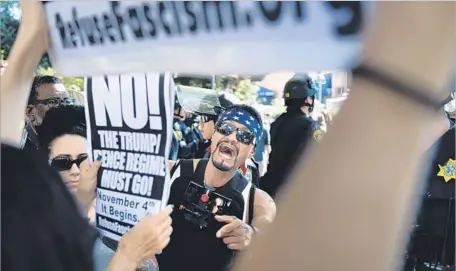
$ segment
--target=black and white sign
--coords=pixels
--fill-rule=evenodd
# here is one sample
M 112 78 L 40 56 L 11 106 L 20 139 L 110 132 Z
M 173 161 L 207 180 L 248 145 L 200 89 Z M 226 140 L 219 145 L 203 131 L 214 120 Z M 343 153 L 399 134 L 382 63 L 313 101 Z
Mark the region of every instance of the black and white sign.
M 88 139 L 90 152 L 95 159 L 100 153 L 103 157 L 103 164 L 98 176 L 96 199 L 96 223 L 104 235 L 116 241 L 145 215 L 158 213 L 167 203 L 169 192 L 169 178 L 167 160 L 171 142 L 172 113 L 174 101 L 174 85 L 170 74 L 147 73 L 149 74 L 135 74 L 107 76 L 86 77 L 86 115 L 88 126 Z
M 166 71 L 203 74 L 227 74 L 236 73 L 259 74 L 280 70 L 306 71 L 344 68 L 354 65 L 362 48 L 360 39 L 362 31 L 371 16 L 375 2 L 345 1 L 318 2 L 314 1 L 110 1 L 97 1 L 95 5 L 92 1 L 57 1 L 46 4 L 47 19 L 52 42 L 51 59 L 56 70 L 67 76 L 111 74 L 121 74 L 133 71 Z

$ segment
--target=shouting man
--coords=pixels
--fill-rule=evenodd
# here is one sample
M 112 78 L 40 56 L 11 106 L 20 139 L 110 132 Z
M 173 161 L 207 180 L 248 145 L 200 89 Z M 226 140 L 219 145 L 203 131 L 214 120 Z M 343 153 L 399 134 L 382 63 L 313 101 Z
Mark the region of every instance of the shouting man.
M 262 127 L 262 119 L 256 110 L 249 106 L 243 105 L 234 105 L 226 109 L 220 116 L 215 126 L 216 130 L 212 137 L 210 158 L 199 160 L 182 160 L 175 163 L 171 162 L 171 179 L 172 183 L 169 203 L 179 207 L 172 215 L 174 230 L 169 244 L 157 258 L 161 271 L 178 270 L 220 271 L 229 269 L 236 252 L 246 249 L 250 244 L 255 234 L 273 221 L 276 211 L 275 203 L 266 193 L 256 188 L 237 170 L 245 161 L 253 155 L 255 142 L 261 137 Z
M 194 113 L 199 116 L 199 129 L 203 137 L 207 141 L 202 143 L 202 148 L 205 151 L 204 156 L 199 156 L 205 158 L 210 158 L 211 152 L 211 140 L 216 130 L 216 126 L 215 125 L 219 117 L 223 112 L 227 108 L 236 104 L 240 103 L 234 95 L 228 93 L 224 93 L 218 96 L 219 104 L 220 102 L 221 107 L 214 111 L 215 114 L 206 114 L 198 112 Z M 254 161 L 254 159 L 250 158 L 237 169 L 240 173 L 257 187 L 259 187 L 260 172 L 258 163 Z M 260 139 L 256 141 L 255 148 L 259 144 L 261 144 L 263 139 L 264 134 Z

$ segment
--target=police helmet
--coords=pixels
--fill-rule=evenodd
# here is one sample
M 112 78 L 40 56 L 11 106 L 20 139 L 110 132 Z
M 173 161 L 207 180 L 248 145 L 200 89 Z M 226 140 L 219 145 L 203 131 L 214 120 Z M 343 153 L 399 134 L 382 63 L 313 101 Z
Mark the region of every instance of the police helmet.
M 309 76 L 305 74 L 296 75 L 287 82 L 284 87 L 284 97 L 285 101 L 292 99 L 301 99 L 314 96 L 317 94 L 314 84 L 312 80 Z
M 218 98 L 220 105 L 220 107 L 215 107 L 214 109 L 218 116 L 224 109 L 236 104 L 240 104 L 240 101 L 234 94 L 230 93 L 222 93 Z

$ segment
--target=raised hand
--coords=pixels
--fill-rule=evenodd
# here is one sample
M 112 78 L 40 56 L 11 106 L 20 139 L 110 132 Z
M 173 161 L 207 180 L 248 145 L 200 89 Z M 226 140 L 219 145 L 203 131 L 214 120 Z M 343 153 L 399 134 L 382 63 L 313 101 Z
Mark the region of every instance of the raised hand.
M 216 234 L 216 238 L 222 238 L 227 247 L 233 250 L 243 250 L 249 246 L 253 237 L 254 232 L 252 227 L 247 224 L 241 220 L 234 216 L 215 216 L 215 219 L 219 222 L 226 223 Z
M 91 164 L 87 159 L 81 163 L 80 168 L 80 180 L 76 194 L 76 196 L 80 202 L 84 205 L 87 211 L 91 205 L 93 200 L 95 197 L 95 193 L 97 181 L 97 174 L 101 166 L 102 162 L 102 155 L 98 155 L 97 159 Z
M 24 115 L 34 76 L 39 62 L 49 46 L 48 32 L 46 22 L 46 18 L 42 2 L 30 0 L 20 0 L 22 16 L 18 33 L 12 49 L 8 58 L 8 69 L 5 70 L 0 81 L 2 98 L 0 103 L 1 113 L 1 137 L 3 141 L 19 146 L 22 138 L 23 131 L 20 127 L 24 119 Z
M 170 236 L 173 230 L 171 225 L 172 221 L 170 215 L 173 209 L 172 205 L 168 207 L 158 214 L 154 216 L 146 216 L 128 232 L 121 238 L 117 252 L 130 261 L 134 262 L 138 265 L 145 260 L 152 258 L 157 252 L 165 248 L 168 244 L 170 240 Z
M 20 26 L 18 34 L 22 37 L 28 37 L 33 38 L 34 47 L 43 51 L 40 53 L 43 53 L 47 50 L 49 46 L 49 42 L 48 31 L 46 20 L 46 16 L 43 3 L 41 1 L 25 0 L 21 0 L 20 3 L 21 13 L 22 13 Z

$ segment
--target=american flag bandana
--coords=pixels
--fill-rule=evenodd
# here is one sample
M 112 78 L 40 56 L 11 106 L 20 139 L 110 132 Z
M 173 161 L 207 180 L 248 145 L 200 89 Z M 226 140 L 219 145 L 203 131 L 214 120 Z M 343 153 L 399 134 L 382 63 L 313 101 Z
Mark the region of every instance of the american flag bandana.
M 252 134 L 256 137 L 256 141 L 257 143 L 260 139 L 263 131 L 262 123 L 260 123 L 248 112 L 244 110 L 240 109 L 231 109 L 229 110 L 224 112 L 219 116 L 218 121 L 218 122 L 229 121 L 234 121 L 247 127 Z

